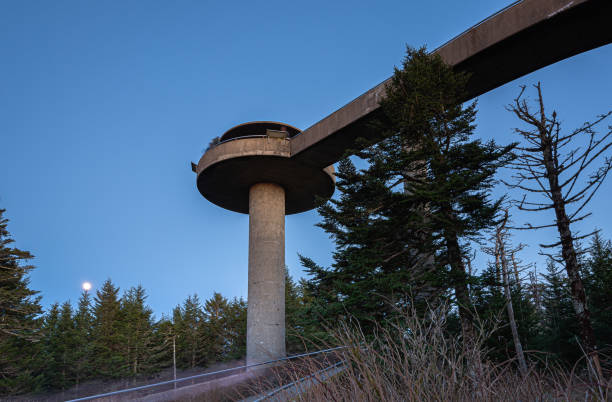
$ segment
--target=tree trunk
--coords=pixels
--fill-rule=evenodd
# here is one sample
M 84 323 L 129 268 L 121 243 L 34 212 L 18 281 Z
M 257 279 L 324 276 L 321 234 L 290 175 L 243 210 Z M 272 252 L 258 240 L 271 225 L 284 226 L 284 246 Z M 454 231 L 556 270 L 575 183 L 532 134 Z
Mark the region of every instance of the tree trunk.
M 496 236 L 498 245 L 499 259 L 501 262 L 501 266 L 507 310 L 514 344 L 518 362 L 519 362 L 519 367 L 522 375 L 526 376 L 528 371 L 521 342 L 519 338 L 517 326 L 515 318 L 512 300 L 511 296 L 508 271 L 507 262 L 507 258 L 505 254 L 505 250 L 501 231 L 498 230 Z
M 532 272 L 529 273 L 530 280 L 531 290 L 533 301 L 536 307 L 536 312 L 537 310 L 538 314 L 542 312 L 541 300 L 540 293 L 539 285 L 537 280 L 537 276 Z
M 455 234 L 450 233 L 446 233 L 446 240 L 449 262 L 458 308 L 464 342 L 464 346 L 471 346 L 475 339 L 475 332 L 473 324 L 473 316 L 470 308 L 471 302 L 469 295 L 469 290 L 467 284 L 465 266 L 462 259 L 458 240 Z
M 570 290 L 573 307 L 579 322 L 581 338 L 589 355 L 595 353 L 596 343 L 591 323 L 590 314 L 586 300 L 586 295 L 579 271 L 579 267 L 573 241 L 573 236 L 570 227 L 570 220 L 565 209 L 565 201 L 563 197 L 558 175 L 550 141 L 543 140 L 544 144 L 543 151 L 543 156 L 556 217 L 556 225 L 559 233 L 562 250 L 562 256 L 570 283 Z
M 570 284 L 570 290 L 573 307 L 578 319 L 582 341 L 585 347 L 588 360 L 593 366 L 592 370 L 596 372 L 599 379 L 603 378 L 600 362 L 596 347 L 596 341 L 592 326 L 583 283 L 580 276 L 576 252 L 574 246 L 574 240 L 570 226 L 570 220 L 566 212 L 565 203 L 559 181 L 559 177 L 556 167 L 558 163 L 553 154 L 553 146 L 550 137 L 545 137 L 545 126 L 540 126 L 543 146 L 543 157 L 556 217 L 556 224 L 560 238 L 563 259 Z
M 501 264 L 500 258 L 499 245 L 497 241 L 496 240 L 495 249 L 495 271 L 496 279 L 497 283 L 501 283 L 502 281 L 500 270 Z
M 515 259 L 515 252 L 512 252 L 511 255 L 512 262 L 515 279 L 517 285 L 520 285 L 520 280 L 518 266 Z
M 173 379 L 175 380 L 173 384 L 173 388 L 176 389 L 176 336 L 173 336 Z

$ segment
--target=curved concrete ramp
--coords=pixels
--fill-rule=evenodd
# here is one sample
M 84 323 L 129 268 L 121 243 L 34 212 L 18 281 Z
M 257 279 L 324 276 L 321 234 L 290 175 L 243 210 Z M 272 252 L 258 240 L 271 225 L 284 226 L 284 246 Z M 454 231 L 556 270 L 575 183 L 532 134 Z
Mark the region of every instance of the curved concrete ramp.
M 468 88 L 470 99 L 543 67 L 572 56 L 612 42 L 612 0 L 523 0 L 493 15 L 435 50 L 448 63 L 458 70 L 472 73 Z M 347 149 L 354 147 L 355 139 L 359 137 L 375 139 L 377 134 L 368 127 L 368 123 L 379 112 L 379 102 L 385 92 L 385 81 L 291 139 L 291 157 L 318 168 L 323 168 L 340 160 Z

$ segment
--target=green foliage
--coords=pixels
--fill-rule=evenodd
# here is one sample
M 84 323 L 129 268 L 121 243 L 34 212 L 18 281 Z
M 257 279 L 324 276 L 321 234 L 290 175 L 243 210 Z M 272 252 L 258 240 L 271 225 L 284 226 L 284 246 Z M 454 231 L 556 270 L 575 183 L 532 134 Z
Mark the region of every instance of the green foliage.
M 75 374 L 74 379 L 75 384 L 78 386 L 82 380 L 90 377 L 92 373 L 92 355 L 93 351 L 91 342 L 94 318 L 92 314 L 91 298 L 89 292 L 83 291 L 79 299 L 78 306 L 74 318 L 74 336 L 75 340 L 74 353 L 72 362 Z
M 499 146 L 492 140 L 486 143 L 472 138 L 475 128 L 476 102 L 463 106 L 468 75 L 454 72 L 437 54 L 428 54 L 423 47 L 417 50 L 409 48 L 401 70 L 397 68 L 387 89 L 387 96 L 381 103 L 386 120 L 382 123 L 389 140 L 381 141 L 376 158 L 369 160 L 380 170 L 388 170 L 392 177 L 401 179 L 408 197 L 422 212 L 423 218 L 413 230 L 426 232 L 437 266 L 449 273 L 447 280 L 452 286 L 459 308 L 459 313 L 464 331 L 469 331 L 473 320 L 470 305 L 467 274 L 463 261 L 466 256 L 467 242 L 481 240 L 483 231 L 493 226 L 502 200 L 490 200 L 490 191 L 495 183 L 494 176 L 498 168 L 507 165 L 512 159 L 512 149 L 517 145 Z
M 34 257 L 28 252 L 10 246 L 14 242 L 7 228 L 8 220 L 4 216 L 5 210 L 0 208 L 0 395 L 11 395 L 38 388 L 41 380 L 35 371 L 39 364 L 37 357 L 39 348 L 36 343 L 40 338 L 40 321 L 38 317 L 42 310 L 39 302 L 41 298 L 36 296 L 38 292 L 29 288 L 29 273 L 35 267 L 26 263 Z
M 145 304 L 147 296 L 144 289 L 140 286 L 130 288 L 124 295 L 121 300 L 121 318 L 123 322 L 121 326 L 121 331 L 123 335 L 125 353 L 124 358 L 126 365 L 123 371 L 132 376 L 153 371 L 155 368 L 153 360 L 155 348 L 152 343 L 154 330 L 153 313 L 150 307 Z
M 498 278 L 496 268 L 491 263 L 484 271 L 477 276 L 470 287 L 471 297 L 475 312 L 479 318 L 479 325 L 485 326 L 480 330 L 486 333 L 492 333 L 491 337 L 486 340 L 485 344 L 489 357 L 496 361 L 504 361 L 515 356 L 515 352 L 511 330 L 507 323 L 506 301 L 503 291 L 503 285 Z M 529 349 L 537 342 L 538 332 L 538 325 L 540 318 L 531 299 L 531 295 L 526 292 L 520 284 L 512 279 L 510 290 L 516 320 L 518 324 L 518 334 L 524 349 Z
M 382 117 L 376 126 L 385 139 L 355 154 L 367 162 L 367 167 L 358 171 L 349 159 L 339 162 L 337 177 L 338 198 L 318 208 L 323 220 L 320 225 L 335 241 L 334 263 L 330 269 L 321 268 L 308 258 L 302 258 L 302 263 L 310 275 L 320 303 L 315 312 L 332 321 L 346 315 L 356 318 L 365 330 L 392 317 L 397 308 L 405 308 L 412 301 L 427 301 L 454 292 L 464 327 L 472 322 L 468 288 L 469 279 L 463 262 L 468 241 L 480 240 L 482 231 L 494 225 L 501 200 L 491 200 L 489 196 L 497 169 L 511 161 L 513 144 L 501 148 L 492 141 L 485 143 L 473 137 L 476 104 L 463 105 L 467 75 L 456 73 L 436 55 L 430 55 L 423 49 L 415 50 L 409 48 L 401 69 L 396 70 L 386 89 L 386 98 L 381 101 Z
M 596 339 L 599 341 L 598 347 L 601 349 L 610 349 L 612 346 L 612 241 L 603 241 L 598 233 L 593 237 L 590 252 L 590 256 L 586 262 L 583 277 L 584 284 L 587 290 L 589 307 L 591 314 L 593 327 Z
M 202 326 L 203 338 L 202 346 L 204 349 L 205 361 L 210 361 L 214 362 L 222 360 L 229 346 L 228 342 L 227 325 L 226 321 L 228 317 L 229 304 L 227 299 L 220 294 L 215 292 L 211 298 L 205 301 L 203 310 L 204 316 L 204 322 Z
M 124 373 L 126 361 L 123 351 L 125 346 L 126 339 L 122 330 L 123 316 L 121 309 L 121 303 L 118 296 L 119 290 L 108 278 L 103 284 L 101 289 L 96 292 L 93 309 L 94 315 L 94 320 L 92 329 L 93 359 L 93 369 L 96 374 L 103 378 L 120 378 Z
M 234 298 L 231 302 L 220 294 L 215 292 L 211 298 L 205 301 L 203 307 L 197 295 L 189 296 L 181 306 L 177 306 L 174 310 L 173 320 L 177 351 L 177 366 L 182 367 L 189 367 L 204 366 L 211 363 L 243 357 L 246 353 L 246 322 L 247 306 L 245 300 Z
M 173 312 L 173 319 L 176 337 L 177 353 L 177 367 L 188 367 L 192 368 L 204 363 L 204 359 L 201 353 L 201 329 L 203 322 L 203 313 L 200 301 L 198 295 L 188 296 L 182 305 L 176 307 Z
M 570 292 L 567 284 L 568 282 L 565 273 L 557 267 L 553 260 L 549 260 L 547 266 L 547 273 L 543 275 L 545 282 L 545 286 L 542 301 L 544 309 L 544 324 L 539 345 L 544 350 L 548 351 L 555 357 L 568 362 L 575 362 L 582 354 L 578 344 L 579 327 L 572 304 Z
M 243 299 L 234 298 L 229 304 L 229 305 L 225 319 L 226 323 L 226 339 L 227 347 L 224 359 L 235 359 L 244 357 L 246 353 L 247 312 L 247 302 Z
M 75 323 L 73 319 L 73 312 L 71 303 L 67 302 L 59 306 L 57 303 L 52 306 L 45 318 L 42 330 L 44 338 L 44 370 L 45 388 L 51 389 L 53 388 L 66 389 L 73 381 L 76 376 L 75 368 L 73 364 L 75 357 L 75 353 L 77 346 L 77 341 Z
M 92 379 L 108 379 L 142 377 L 173 365 L 173 341 L 176 341 L 177 365 L 184 368 L 202 367 L 207 364 L 227 360 L 241 358 L 246 354 L 246 301 L 235 298 L 229 301 L 219 293 L 215 293 L 202 306 L 197 295 L 189 296 L 184 303 L 176 308 L 172 319 L 163 316 L 159 321 L 155 322 L 151 308 L 146 304 L 147 294 L 142 286 L 130 287 L 119 299 L 119 290 L 109 278 L 96 293 L 93 306 L 89 292 L 83 292 L 75 311 L 69 302 L 53 304 L 41 320 L 40 341 L 29 348 L 33 356 L 28 362 L 28 376 L 18 372 L 7 384 L 13 386 L 11 393 L 31 392 L 40 389 L 52 390 L 59 389 L 64 390 Z M 22 357 L 23 351 L 16 351 L 12 357 L 17 361 L 17 352 Z M 26 342 L 20 338 L 15 338 L 20 342 Z

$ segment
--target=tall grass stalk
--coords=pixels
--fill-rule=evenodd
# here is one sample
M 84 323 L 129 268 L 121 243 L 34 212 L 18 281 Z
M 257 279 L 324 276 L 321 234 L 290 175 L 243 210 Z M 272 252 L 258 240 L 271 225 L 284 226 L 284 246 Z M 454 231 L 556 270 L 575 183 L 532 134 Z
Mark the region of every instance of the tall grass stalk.
M 459 338 L 450 337 L 445 329 L 446 310 L 438 308 L 430 310 L 425 319 L 419 318 L 412 312 L 404 314 L 394 324 L 378 328 L 376 336 L 367 336 L 355 325 L 340 324 L 333 333 L 336 343 L 349 347 L 324 358 L 307 359 L 292 363 L 277 370 L 275 383 L 295 381 L 341 360 L 346 362 L 344 370 L 331 376 L 318 374 L 306 384 L 282 394 L 275 395 L 274 400 L 319 401 L 558 401 L 603 401 L 612 400 L 612 378 L 595 378 L 596 370 L 578 373 L 577 367 L 570 371 L 551 364 L 530 364 L 526 375 L 521 375 L 515 360 L 499 363 L 488 360 L 484 344 L 490 333 L 480 332 L 467 349 Z

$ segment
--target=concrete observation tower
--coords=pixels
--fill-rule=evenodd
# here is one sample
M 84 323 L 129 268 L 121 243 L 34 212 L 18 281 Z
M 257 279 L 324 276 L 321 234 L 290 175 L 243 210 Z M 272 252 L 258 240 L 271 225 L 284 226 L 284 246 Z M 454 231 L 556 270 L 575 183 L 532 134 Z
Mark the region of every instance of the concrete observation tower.
M 224 134 L 219 145 L 207 151 L 193 168 L 197 175 L 197 187 L 204 197 L 223 208 L 250 215 L 249 237 L 247 363 L 252 364 L 285 355 L 284 294 L 284 216 L 312 209 L 315 205 L 315 196 L 328 197 L 333 194 L 335 184 L 332 165 L 346 155 L 346 151 L 355 148 L 357 138 L 378 139 L 380 134 L 370 122 L 380 116 L 380 101 L 385 96 L 387 80 L 366 92 L 301 133 L 297 128 L 278 122 L 254 122 L 236 126 Z M 535 70 L 572 56 L 612 42 L 609 17 L 612 13 L 612 2 L 601 0 L 525 0 L 515 2 L 452 39 L 434 51 L 456 70 L 471 73 L 465 101 L 478 96 Z
M 333 165 L 322 169 L 307 165 L 291 158 L 290 139 L 300 134 L 300 130 L 287 124 L 275 122 L 252 122 L 236 126 L 222 135 L 219 144 L 206 151 L 197 164 L 192 166 L 197 175 L 197 187 L 201 194 L 212 203 L 235 212 L 249 214 L 248 295 L 247 334 L 247 364 L 254 364 L 285 356 L 285 215 L 307 211 L 315 207 L 316 197 L 328 198 L 333 194 L 335 185 Z

